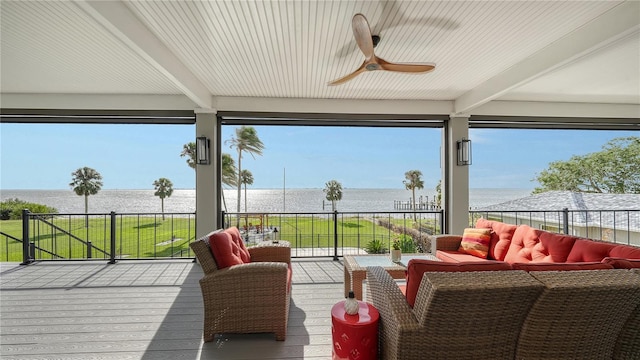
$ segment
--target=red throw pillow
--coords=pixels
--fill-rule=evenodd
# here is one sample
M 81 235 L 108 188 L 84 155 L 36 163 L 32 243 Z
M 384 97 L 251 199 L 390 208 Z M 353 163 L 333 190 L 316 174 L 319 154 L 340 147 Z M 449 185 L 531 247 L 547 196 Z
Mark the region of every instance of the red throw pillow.
M 516 263 L 510 264 L 514 270 L 535 271 L 553 271 L 576 270 L 605 270 L 614 268 L 612 265 L 604 263 L 598 262 L 591 262 L 569 263 Z
M 221 269 L 229 267 L 233 265 L 242 264 L 244 263 L 240 255 L 240 250 L 237 244 L 232 240 L 232 236 L 226 232 L 218 232 L 209 236 L 209 243 L 211 251 L 218 268 Z
M 408 263 L 407 267 L 406 296 L 407 301 L 413 308 L 419 287 L 425 272 L 454 272 L 477 271 L 511 270 L 511 266 L 507 263 L 500 261 L 494 261 L 490 260 L 471 262 L 452 263 L 429 260 L 415 259 L 411 259 Z
M 486 259 L 488 254 L 489 246 L 491 239 L 491 229 L 477 228 L 466 228 L 463 233 L 462 239 L 458 251 L 472 255 L 481 258 Z

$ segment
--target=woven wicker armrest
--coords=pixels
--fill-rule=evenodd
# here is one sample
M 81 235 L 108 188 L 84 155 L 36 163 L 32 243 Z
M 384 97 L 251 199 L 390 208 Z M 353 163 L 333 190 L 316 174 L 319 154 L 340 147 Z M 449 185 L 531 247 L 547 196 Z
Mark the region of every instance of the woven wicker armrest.
M 209 247 L 206 242 L 202 240 L 198 240 L 191 243 L 190 246 L 194 253 L 198 261 L 201 265 L 204 273 L 207 274 L 217 271 L 217 266 L 214 259 Z
M 252 262 L 273 262 L 290 263 L 291 259 L 291 251 L 290 247 L 286 246 L 258 246 L 256 247 L 249 247 L 248 250 L 250 254 Z
M 453 251 L 457 251 L 459 248 L 462 239 L 461 235 L 444 234 L 440 235 L 433 235 L 433 241 L 435 241 L 436 250 Z
M 394 325 L 401 327 L 406 330 L 416 329 L 418 324 L 411 307 L 409 305 L 395 280 L 391 276 L 383 267 L 377 266 L 367 267 L 367 283 L 371 290 L 372 299 L 371 300 L 380 313 L 382 317 L 393 321 Z
M 419 347 L 418 352 L 425 350 L 420 354 L 423 356 L 428 353 L 427 349 L 422 349 L 422 347 L 411 341 L 416 335 L 420 337 L 420 333 L 419 325 L 405 297 L 392 277 L 381 267 L 367 267 L 367 284 L 370 288 L 371 299 L 369 299 L 377 309 L 380 315 L 379 330 L 379 346 L 381 359 L 399 359 L 403 358 L 399 354 L 400 349 L 408 347 L 415 349 Z M 424 337 L 423 342 L 430 341 Z M 413 357 L 417 359 L 421 357 Z

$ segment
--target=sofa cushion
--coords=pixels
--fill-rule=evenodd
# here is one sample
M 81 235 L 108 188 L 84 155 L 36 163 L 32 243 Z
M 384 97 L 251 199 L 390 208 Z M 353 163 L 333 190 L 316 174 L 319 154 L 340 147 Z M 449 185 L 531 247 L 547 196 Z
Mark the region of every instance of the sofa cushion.
M 482 218 L 481 218 L 476 221 L 476 228 L 491 228 L 492 230 L 488 258 L 503 261 L 506 255 L 514 233 L 517 227 L 516 225 L 503 223 L 496 221 L 492 221 Z
M 490 234 L 492 229 L 486 228 L 466 228 L 463 233 L 458 251 L 472 255 L 481 258 L 486 259 L 488 254 L 488 250 L 491 238 Z
M 218 269 L 223 269 L 235 265 L 244 263 L 240 254 L 240 248 L 233 240 L 231 234 L 225 231 L 216 233 L 209 236 L 209 245 Z
M 618 246 L 614 244 L 586 239 L 577 239 L 567 259 L 567 262 L 589 262 L 600 261 L 606 257 L 611 256 L 610 254 L 613 248 Z M 618 258 L 622 256 L 614 256 Z
M 481 259 L 475 256 L 457 251 L 441 250 L 436 251 L 436 257 L 443 262 L 457 263 L 462 262 L 468 262 L 481 261 Z
M 620 269 L 625 269 L 640 268 L 640 259 L 630 259 L 610 257 L 606 257 L 602 260 L 602 264 L 603 263 L 611 265 L 615 268 Z
M 406 299 L 412 308 L 414 306 L 419 287 L 425 272 L 454 272 L 477 271 L 511 270 L 511 266 L 505 262 L 488 260 L 459 263 L 449 263 L 437 261 L 418 259 L 412 259 L 408 262 L 406 274 Z
M 612 269 L 615 267 L 610 264 L 605 263 L 601 262 L 592 262 L 570 263 L 538 263 L 531 262 L 527 263 L 516 263 L 510 264 L 514 270 L 535 271 L 552 271 L 575 270 L 601 270 Z
M 549 262 L 562 263 L 566 261 L 577 238 L 572 236 L 554 233 L 535 229 L 527 225 L 519 225 L 514 234 L 508 251 L 504 261 L 511 263 L 542 262 Z M 599 260 L 580 260 L 583 261 L 601 261 Z
M 240 256 L 245 264 L 251 262 L 250 254 L 248 250 L 245 245 L 244 241 L 237 227 L 231 227 L 225 230 L 227 232 L 231 235 L 233 241 L 238 245 L 240 252 Z
M 609 254 L 610 257 L 614 257 L 630 259 L 640 259 L 640 248 L 638 247 L 627 245 L 617 245 L 613 248 L 612 248 Z

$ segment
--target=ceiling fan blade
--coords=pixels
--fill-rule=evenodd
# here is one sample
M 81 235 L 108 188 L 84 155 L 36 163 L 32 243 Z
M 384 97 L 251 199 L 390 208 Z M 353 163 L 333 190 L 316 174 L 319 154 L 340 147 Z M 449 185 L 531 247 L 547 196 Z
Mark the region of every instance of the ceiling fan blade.
M 342 84 L 354 78 L 358 75 L 366 70 L 365 66 L 367 62 L 365 61 L 359 68 L 350 74 L 347 75 L 338 79 L 332 81 L 327 84 L 327 85 L 331 86 L 338 85 Z
M 361 50 L 367 60 L 373 59 L 374 55 L 374 48 L 371 31 L 367 20 L 364 15 L 359 13 L 353 16 L 352 23 L 352 27 L 355 39 L 358 46 Z
M 381 69 L 383 70 L 401 72 L 427 72 L 431 71 L 435 69 L 435 64 L 431 63 L 414 64 L 396 63 L 392 63 L 378 57 L 377 59 Z

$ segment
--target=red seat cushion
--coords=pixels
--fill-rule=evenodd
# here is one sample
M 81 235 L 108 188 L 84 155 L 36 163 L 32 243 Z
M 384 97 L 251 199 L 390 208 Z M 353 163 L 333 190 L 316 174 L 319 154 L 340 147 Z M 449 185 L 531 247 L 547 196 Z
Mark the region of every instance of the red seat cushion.
M 640 259 L 627 259 L 623 258 L 605 257 L 602 261 L 602 263 L 609 264 L 613 266 L 614 268 L 619 269 L 623 269 L 640 268 Z
M 513 236 L 510 247 L 504 260 L 509 263 L 546 262 L 562 263 L 568 261 L 567 258 L 571 251 L 577 238 L 572 236 L 554 233 L 535 229 L 527 225 L 519 225 Z M 578 262 L 587 261 L 601 261 L 599 260 L 581 260 Z
M 600 262 L 593 262 L 571 263 L 536 263 L 530 262 L 528 263 L 515 263 L 511 265 L 514 270 L 535 271 L 553 271 L 576 270 L 602 270 L 611 269 L 615 268 L 612 265 Z
M 417 259 L 411 259 L 407 265 L 406 286 L 406 295 L 407 301 L 413 308 L 419 287 L 425 272 L 454 272 L 477 271 L 511 270 L 511 266 L 505 262 L 488 260 L 472 262 L 456 263 L 450 263 L 437 261 Z
M 242 259 L 240 247 L 232 240 L 232 236 L 228 232 L 224 231 L 211 234 L 209 237 L 209 245 L 215 261 L 219 269 L 230 267 L 230 266 L 245 263 Z
M 231 227 L 225 230 L 227 232 L 231 235 L 232 239 L 238 246 L 240 250 L 240 256 L 245 264 L 251 262 L 250 254 L 239 231 L 237 227 Z
M 480 261 L 480 258 L 469 254 L 456 251 L 442 250 L 437 250 L 436 255 L 437 258 L 444 262 L 455 263 Z
M 517 226 L 512 224 L 508 224 L 496 221 L 491 221 L 480 217 L 476 222 L 475 228 L 491 228 L 492 230 L 488 258 L 503 261 L 509 248 L 512 238 Z

